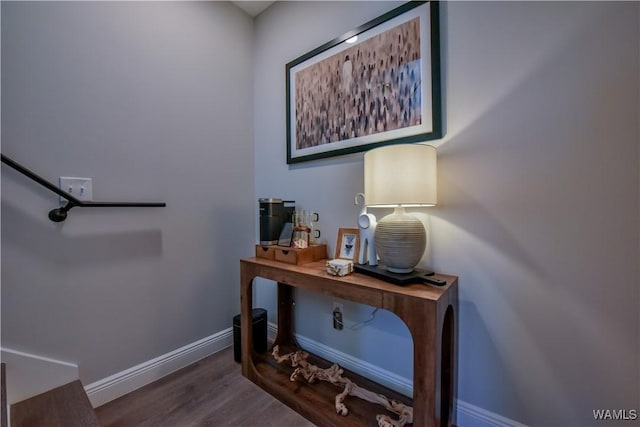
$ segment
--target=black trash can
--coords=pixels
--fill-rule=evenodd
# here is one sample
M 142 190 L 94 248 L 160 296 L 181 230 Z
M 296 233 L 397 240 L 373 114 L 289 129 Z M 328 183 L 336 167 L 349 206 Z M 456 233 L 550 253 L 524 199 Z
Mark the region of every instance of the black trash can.
M 256 308 L 252 310 L 252 323 L 253 345 L 254 351 L 258 353 L 263 353 L 267 351 L 267 310 L 260 308 Z M 233 331 L 234 353 L 234 360 L 240 363 L 242 354 L 241 349 L 241 315 L 239 314 L 233 317 Z

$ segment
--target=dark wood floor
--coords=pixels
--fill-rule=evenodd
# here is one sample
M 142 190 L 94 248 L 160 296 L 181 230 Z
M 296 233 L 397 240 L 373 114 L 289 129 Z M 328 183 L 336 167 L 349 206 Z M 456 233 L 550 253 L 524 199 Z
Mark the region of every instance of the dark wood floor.
M 314 425 L 246 379 L 241 376 L 240 365 L 234 362 L 232 349 L 228 348 L 129 394 L 97 408 L 96 412 L 102 426 L 134 427 L 160 427 L 215 426 L 308 427 Z

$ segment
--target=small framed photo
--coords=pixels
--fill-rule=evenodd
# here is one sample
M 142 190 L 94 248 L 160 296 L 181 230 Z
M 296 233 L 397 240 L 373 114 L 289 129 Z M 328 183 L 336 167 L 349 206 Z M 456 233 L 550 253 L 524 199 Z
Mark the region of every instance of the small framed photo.
M 334 259 L 344 259 L 356 262 L 359 252 L 359 248 L 360 244 L 359 239 L 359 230 L 356 228 L 339 228 Z

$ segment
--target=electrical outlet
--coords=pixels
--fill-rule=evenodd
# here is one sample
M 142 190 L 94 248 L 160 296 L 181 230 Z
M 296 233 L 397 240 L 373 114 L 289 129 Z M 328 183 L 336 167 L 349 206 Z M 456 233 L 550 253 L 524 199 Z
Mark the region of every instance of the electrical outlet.
M 92 178 L 68 177 L 59 177 L 59 188 L 82 201 L 92 201 Z M 60 201 L 61 205 L 65 205 L 67 203 L 67 199 L 60 197 Z
M 332 311 L 334 311 L 335 313 L 336 310 L 340 312 L 340 313 L 344 313 L 344 308 L 342 303 L 335 301 L 334 300 Z
M 344 326 L 343 321 L 343 304 L 337 302 L 333 302 L 332 319 L 333 317 L 333 328 L 337 330 L 342 330 Z

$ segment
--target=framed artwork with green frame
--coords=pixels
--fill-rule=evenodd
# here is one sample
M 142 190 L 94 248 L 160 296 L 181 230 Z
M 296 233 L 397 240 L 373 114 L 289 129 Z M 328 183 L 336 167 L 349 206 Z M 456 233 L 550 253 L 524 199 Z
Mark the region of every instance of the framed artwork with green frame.
M 287 160 L 289 164 L 365 151 L 378 146 L 401 143 L 414 143 L 437 139 L 443 136 L 440 65 L 439 5 L 437 1 L 406 3 L 286 64 L 286 116 Z

